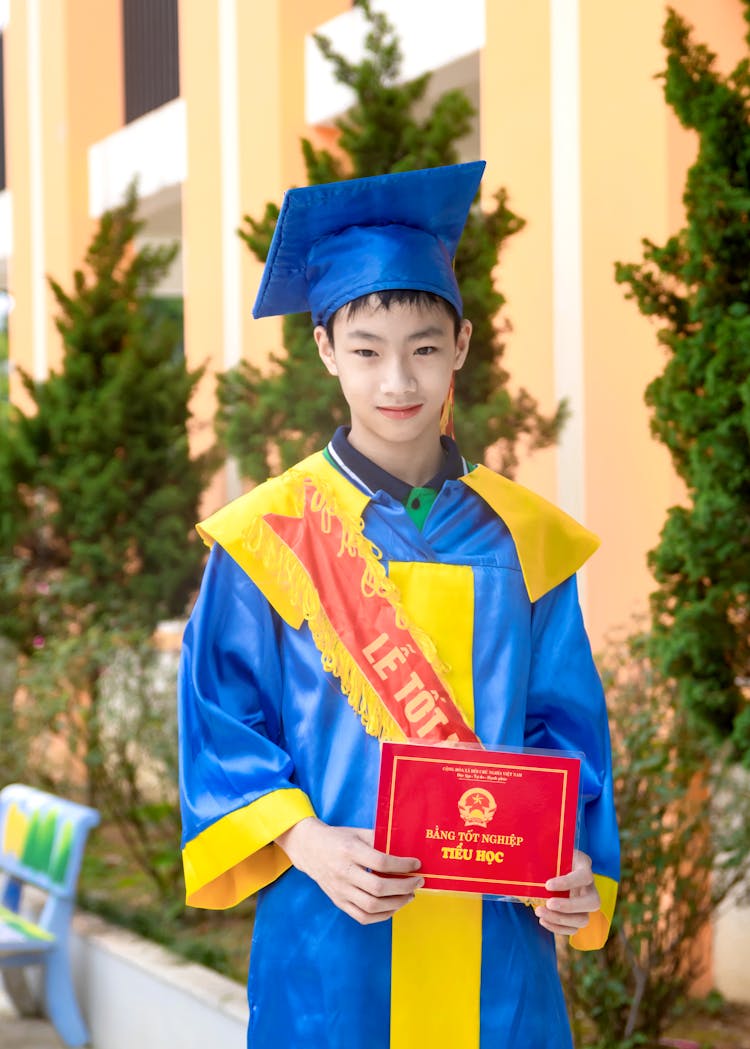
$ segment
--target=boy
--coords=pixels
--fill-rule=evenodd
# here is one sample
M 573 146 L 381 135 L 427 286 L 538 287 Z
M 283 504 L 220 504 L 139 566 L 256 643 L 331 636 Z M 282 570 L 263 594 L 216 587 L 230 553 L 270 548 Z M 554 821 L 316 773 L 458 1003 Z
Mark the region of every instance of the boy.
M 472 469 L 440 429 L 441 413 L 471 340 L 451 262 L 485 164 L 475 163 L 300 189 L 286 194 L 253 313 L 257 316 L 311 310 L 319 356 L 340 383 L 351 412 L 351 428 L 338 430 L 326 449 L 232 503 L 199 527 L 211 550 L 200 596 L 186 631 L 181 676 L 181 780 L 187 901 L 201 907 L 228 907 L 260 888 L 251 954 L 249 1046 L 381 1049 L 568 1048 L 570 1034 L 557 972 L 553 933 L 567 934 L 583 949 L 603 944 L 614 904 L 618 862 L 606 712 L 576 599 L 575 572 L 598 545 L 590 534 L 542 500 L 481 466 Z M 547 884 L 571 894 L 536 907 L 466 895 L 420 893 L 419 861 L 374 850 L 372 830 L 379 765 L 379 738 L 428 741 L 476 738 L 487 744 L 583 750 L 581 847 L 571 872 Z M 416 707 L 389 686 L 388 669 L 400 662 L 419 684 L 433 674 L 437 685 Z M 410 642 L 376 663 L 377 638 L 407 630 Z

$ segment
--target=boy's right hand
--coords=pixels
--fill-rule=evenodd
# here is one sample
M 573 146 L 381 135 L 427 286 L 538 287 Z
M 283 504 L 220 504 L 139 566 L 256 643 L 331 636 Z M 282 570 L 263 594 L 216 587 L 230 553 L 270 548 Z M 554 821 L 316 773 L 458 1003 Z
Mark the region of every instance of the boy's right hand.
M 363 925 L 386 920 L 414 898 L 414 893 L 425 881 L 415 873 L 420 867 L 419 859 L 392 856 L 373 849 L 373 830 L 331 826 L 314 817 L 306 817 L 275 839 L 296 867 L 314 880 L 336 906 Z M 392 878 L 382 876 L 396 874 L 402 877 Z

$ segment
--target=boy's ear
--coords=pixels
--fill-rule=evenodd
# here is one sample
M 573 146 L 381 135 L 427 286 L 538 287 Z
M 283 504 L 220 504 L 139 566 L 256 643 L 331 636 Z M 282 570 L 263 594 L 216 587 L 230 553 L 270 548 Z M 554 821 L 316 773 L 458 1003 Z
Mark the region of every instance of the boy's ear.
M 325 327 L 321 325 L 317 325 L 314 330 L 314 336 L 318 350 L 319 355 L 328 372 L 332 375 L 337 376 L 338 374 L 335 357 L 334 348 L 328 337 Z
M 464 319 L 461 322 L 460 330 L 456 340 L 456 354 L 454 366 L 454 370 L 459 370 L 463 365 L 467 357 L 472 331 L 472 326 L 470 320 Z

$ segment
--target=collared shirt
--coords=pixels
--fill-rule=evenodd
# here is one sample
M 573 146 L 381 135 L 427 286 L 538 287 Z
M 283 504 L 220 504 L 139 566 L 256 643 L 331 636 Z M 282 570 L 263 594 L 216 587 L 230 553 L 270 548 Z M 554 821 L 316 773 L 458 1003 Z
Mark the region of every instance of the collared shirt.
M 415 524 L 421 529 L 438 493 L 445 481 L 457 479 L 469 472 L 470 467 L 461 455 L 455 442 L 444 434 L 440 438 L 443 454 L 443 460 L 437 473 L 423 486 L 413 487 L 383 469 L 352 446 L 348 440 L 349 427 L 340 426 L 336 431 L 324 452 L 328 461 L 361 488 L 373 495 L 380 489 L 403 504 Z

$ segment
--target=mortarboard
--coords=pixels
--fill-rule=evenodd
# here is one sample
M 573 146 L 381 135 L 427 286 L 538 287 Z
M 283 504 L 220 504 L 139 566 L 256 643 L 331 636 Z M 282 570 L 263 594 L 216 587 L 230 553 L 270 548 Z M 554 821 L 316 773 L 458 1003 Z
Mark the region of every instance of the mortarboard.
M 343 305 L 363 295 L 387 289 L 427 290 L 444 298 L 462 315 L 462 302 L 451 263 L 485 167 L 484 160 L 469 163 L 403 172 L 290 189 L 285 194 L 253 311 L 254 318 L 310 311 L 315 324 L 323 324 Z

